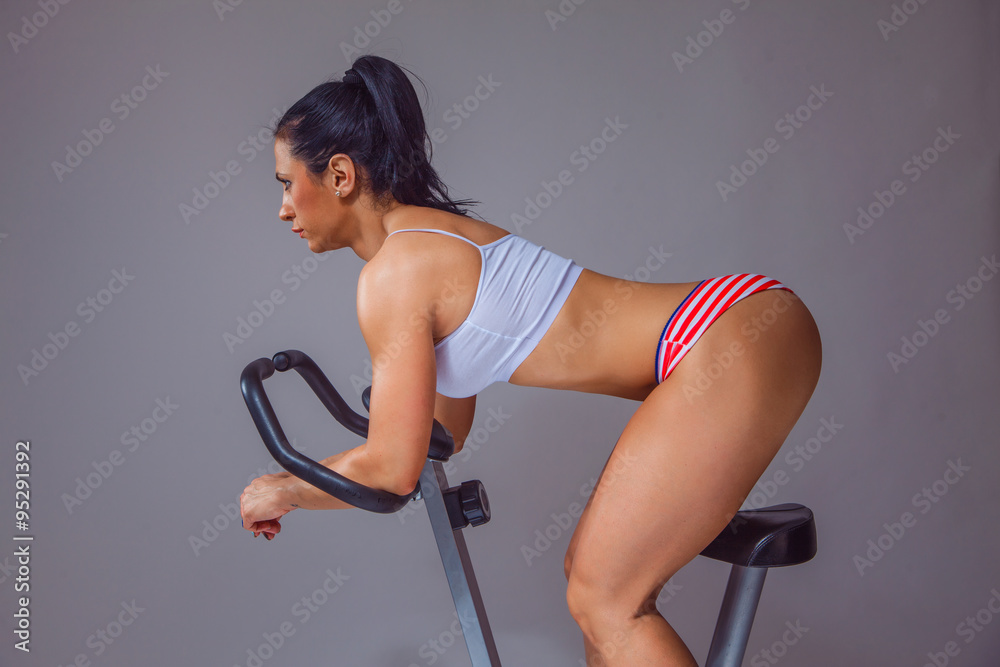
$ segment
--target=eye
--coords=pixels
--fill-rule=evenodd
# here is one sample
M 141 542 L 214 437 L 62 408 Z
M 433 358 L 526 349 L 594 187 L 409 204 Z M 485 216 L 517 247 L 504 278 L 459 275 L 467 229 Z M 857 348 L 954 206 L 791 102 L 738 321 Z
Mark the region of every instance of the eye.
M 288 180 L 283 180 L 285 181 L 281 181 L 285 184 L 284 190 L 287 191 L 288 191 L 289 188 L 291 184 L 292 183 Z

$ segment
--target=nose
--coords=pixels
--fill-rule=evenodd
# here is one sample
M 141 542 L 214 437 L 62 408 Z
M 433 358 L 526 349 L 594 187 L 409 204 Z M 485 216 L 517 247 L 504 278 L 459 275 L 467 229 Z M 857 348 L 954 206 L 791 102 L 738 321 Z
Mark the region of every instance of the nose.
M 279 219 L 286 222 L 292 222 L 294 219 L 294 214 L 291 206 L 287 203 L 283 202 L 282 206 L 279 209 Z

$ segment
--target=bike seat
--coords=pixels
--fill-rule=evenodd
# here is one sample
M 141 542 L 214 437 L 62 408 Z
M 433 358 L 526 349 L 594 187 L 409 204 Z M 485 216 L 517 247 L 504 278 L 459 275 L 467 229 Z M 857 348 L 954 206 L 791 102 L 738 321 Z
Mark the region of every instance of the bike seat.
M 788 503 L 754 510 L 740 511 L 712 543 L 700 553 L 706 557 L 745 567 L 775 567 L 799 564 L 812 559 L 817 551 L 816 529 L 812 510 L 800 504 Z

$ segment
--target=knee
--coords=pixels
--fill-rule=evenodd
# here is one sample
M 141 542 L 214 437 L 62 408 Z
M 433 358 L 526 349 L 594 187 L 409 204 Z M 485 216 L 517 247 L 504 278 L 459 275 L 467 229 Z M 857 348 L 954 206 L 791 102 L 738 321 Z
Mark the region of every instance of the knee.
M 628 608 L 621 606 L 621 601 L 598 585 L 587 584 L 575 572 L 569 578 L 567 590 L 567 602 L 570 612 L 588 643 L 598 651 L 599 655 L 595 656 L 596 662 L 587 664 L 602 665 L 607 664 L 606 660 L 623 653 L 637 621 Z
M 598 608 L 597 596 L 592 585 L 588 585 L 578 573 L 573 573 L 571 569 L 571 557 L 570 563 L 567 567 L 566 573 L 568 582 L 567 587 L 566 599 L 569 612 L 586 637 L 592 640 L 592 631 Z
M 629 584 L 617 586 L 610 582 L 607 576 L 588 576 L 578 562 L 577 567 L 567 566 L 567 605 L 571 615 L 590 642 L 607 641 L 616 631 L 628 628 L 650 616 L 660 617 L 656 604 L 662 584 L 645 593 Z
M 585 576 L 578 570 L 567 569 L 567 605 L 571 615 L 584 634 L 591 642 L 595 643 L 601 640 L 606 630 L 615 627 L 632 615 L 629 610 L 622 607 L 624 596 L 614 594 L 601 580 Z

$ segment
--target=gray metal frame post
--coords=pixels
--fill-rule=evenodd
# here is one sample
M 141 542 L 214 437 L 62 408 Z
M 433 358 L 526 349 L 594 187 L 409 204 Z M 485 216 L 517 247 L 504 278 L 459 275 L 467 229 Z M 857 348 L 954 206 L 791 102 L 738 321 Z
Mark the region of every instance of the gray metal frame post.
M 420 494 L 425 504 L 461 625 L 473 667 L 498 667 L 501 665 L 462 530 L 453 530 L 443 493 L 449 489 L 447 478 L 440 461 L 427 460 L 420 477 Z
M 705 667 L 740 667 L 742 662 L 768 568 L 760 567 L 746 567 L 734 564 L 731 571 Z

